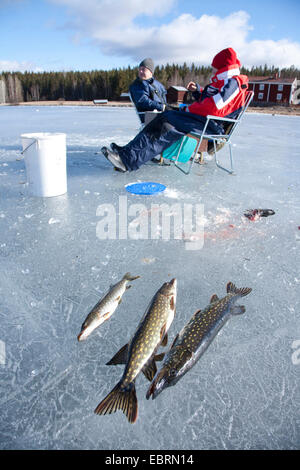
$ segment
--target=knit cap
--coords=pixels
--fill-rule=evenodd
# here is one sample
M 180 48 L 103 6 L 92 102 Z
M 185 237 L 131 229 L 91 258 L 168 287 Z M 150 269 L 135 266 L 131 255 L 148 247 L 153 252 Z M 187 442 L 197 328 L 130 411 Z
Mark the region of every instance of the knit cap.
M 153 75 L 154 71 L 154 63 L 152 59 L 150 58 L 145 58 L 139 65 L 139 67 L 143 66 L 149 69 L 152 73 Z
M 235 51 L 231 48 L 226 48 L 219 52 L 214 58 L 211 65 L 218 70 L 222 69 L 222 68 L 234 65 L 237 65 L 239 68 L 241 64 L 237 57 L 237 55 Z

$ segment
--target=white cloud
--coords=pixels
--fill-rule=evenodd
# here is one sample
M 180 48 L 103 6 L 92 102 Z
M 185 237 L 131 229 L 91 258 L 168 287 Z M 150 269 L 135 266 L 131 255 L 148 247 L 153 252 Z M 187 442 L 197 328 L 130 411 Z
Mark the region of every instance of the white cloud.
M 42 70 L 34 64 L 30 62 L 25 62 L 27 61 L 20 62 L 13 60 L 0 60 L 0 72 L 9 72 L 18 71 L 22 72 L 27 71 L 31 71 L 38 72 Z
M 252 27 L 250 23 L 251 19 L 247 12 L 243 11 L 235 12 L 225 17 L 210 15 L 203 15 L 198 18 L 190 14 L 184 14 L 159 26 L 142 27 L 138 19 L 140 15 L 165 17 L 172 9 L 175 4 L 175 0 L 152 0 L 148 2 L 136 0 L 61 0 L 48 0 L 66 7 L 71 20 L 65 26 L 70 27 L 77 32 L 77 37 L 88 38 L 99 47 L 102 53 L 111 56 L 129 57 L 133 61 L 139 62 L 142 57 L 152 56 L 156 63 L 176 63 L 191 62 L 209 65 L 213 57 L 219 50 L 230 46 L 236 49 L 242 63 L 248 67 L 265 64 L 286 67 L 293 65 L 300 68 L 300 43 L 294 42 L 284 39 L 277 41 L 248 40 L 248 34 Z
M 241 56 L 245 65 L 250 66 L 258 64 L 259 65 L 274 65 L 280 68 L 288 67 L 293 65 L 300 68 L 300 43 L 288 41 L 286 38 L 278 41 L 268 40 L 263 41 L 259 40 L 254 40 L 241 46 L 240 49 Z
M 294 65 L 300 69 L 300 43 L 283 38 L 279 40 L 249 40 L 249 30 L 255 33 L 251 24 L 251 18 L 246 11 L 237 11 L 224 17 L 204 14 L 198 18 L 186 12 L 175 18 L 171 14 L 179 0 L 48 0 L 48 2 L 58 5 L 66 10 L 68 20 L 63 27 L 71 30 L 73 35 L 72 41 L 75 46 L 83 41 L 86 46 L 87 41 L 97 46 L 103 55 L 115 59 L 115 64 L 120 59 L 128 58 L 128 63 L 138 63 L 143 58 L 149 56 L 153 58 L 156 64 L 192 62 L 203 65 L 209 65 L 214 55 L 225 47 L 233 47 L 237 52 L 242 64 L 248 67 L 259 65 L 274 65 L 281 68 Z M 20 63 L 3 60 L 0 64 L 0 70 L 39 70 L 35 65 L 27 62 Z

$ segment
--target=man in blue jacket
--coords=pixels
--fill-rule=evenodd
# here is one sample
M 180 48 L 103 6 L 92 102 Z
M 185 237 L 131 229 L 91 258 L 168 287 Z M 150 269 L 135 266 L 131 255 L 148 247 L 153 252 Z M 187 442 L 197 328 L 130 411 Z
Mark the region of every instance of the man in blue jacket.
M 165 110 L 167 102 L 166 101 L 166 90 L 160 82 L 153 77 L 154 69 L 154 64 L 152 58 L 145 58 L 139 65 L 138 76 L 134 82 L 129 87 L 130 92 L 138 112 L 152 111 L 156 110 L 161 112 Z M 145 123 L 145 116 L 143 113 L 140 117 L 142 122 Z
M 167 148 L 184 136 L 191 132 L 202 132 L 206 122 L 206 115 L 212 115 L 219 118 L 226 117 L 235 118 L 243 108 L 248 86 L 248 77 L 240 74 L 240 62 L 235 51 L 231 48 L 226 48 L 218 53 L 211 62 L 215 73 L 210 82 L 202 91 L 193 82 L 188 85 L 189 91 L 198 92 L 199 99 L 190 105 L 180 109 L 179 111 L 169 110 L 160 113 L 149 123 L 126 145 L 121 147 L 114 143 L 111 144 L 111 150 L 103 146 L 101 150 L 105 158 L 115 167 L 124 172 L 137 170 L 142 165 L 157 155 L 159 155 Z M 221 120 L 210 120 L 207 130 L 209 134 L 223 134 L 227 131 Z

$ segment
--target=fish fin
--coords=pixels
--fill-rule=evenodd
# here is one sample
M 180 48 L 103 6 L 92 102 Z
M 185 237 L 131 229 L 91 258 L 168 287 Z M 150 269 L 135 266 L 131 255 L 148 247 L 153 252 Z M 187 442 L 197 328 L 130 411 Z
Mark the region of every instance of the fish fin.
M 168 335 L 169 334 L 165 333 L 163 340 L 161 344 L 161 345 L 165 347 L 166 345 L 167 347 L 168 341 Z
M 114 365 L 125 364 L 127 363 L 128 355 L 129 344 L 125 344 L 112 358 L 106 365 Z
M 175 310 L 175 301 L 174 296 L 173 294 L 170 300 L 170 306 L 171 310 Z
M 200 309 L 196 311 L 193 315 L 193 317 L 195 317 L 198 316 L 196 317 L 200 316 L 201 313 L 202 315 L 202 310 Z
M 161 346 L 166 346 L 168 342 L 168 335 L 166 331 L 166 323 L 162 328 L 160 334 L 161 342 Z
M 237 305 L 233 306 L 230 310 L 230 313 L 233 315 L 237 315 L 245 313 L 246 309 L 245 306 Z
M 155 354 L 154 359 L 157 363 L 158 362 L 163 360 L 165 356 L 165 353 L 161 353 L 156 355 Z
M 179 335 L 180 334 L 177 334 L 174 339 L 170 348 L 171 349 L 174 345 Z
M 142 371 L 145 377 L 151 382 L 153 379 L 157 371 L 156 363 L 155 362 L 154 358 L 152 358 L 143 366 Z
M 104 399 L 99 403 L 94 412 L 99 415 L 110 414 L 115 412 L 119 409 L 123 411 L 127 418 L 130 423 L 134 423 L 136 421 L 138 413 L 138 404 L 137 400 L 135 386 L 133 382 L 126 388 L 122 389 L 122 382 L 120 381 Z
M 149 399 L 153 393 L 155 389 L 155 380 L 153 380 L 150 385 L 147 391 L 146 395 L 146 399 L 149 400 Z
M 252 290 L 252 288 L 246 288 L 248 287 L 242 288 L 237 288 L 232 282 L 228 282 L 226 289 L 227 289 L 227 293 L 233 293 L 241 296 L 242 297 L 248 295 Z
M 137 279 L 141 277 L 139 276 L 132 276 L 130 272 L 127 272 L 123 277 L 124 280 L 132 281 Z
M 218 298 L 217 294 L 213 294 L 210 300 L 210 304 L 211 303 L 215 302 L 219 300 L 219 296 Z

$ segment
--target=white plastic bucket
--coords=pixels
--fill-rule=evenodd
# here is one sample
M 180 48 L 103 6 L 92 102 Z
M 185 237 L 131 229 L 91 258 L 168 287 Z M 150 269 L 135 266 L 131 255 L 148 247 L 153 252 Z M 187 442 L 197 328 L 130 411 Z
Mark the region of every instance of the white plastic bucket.
M 46 197 L 58 196 L 67 193 L 66 156 L 66 134 L 62 133 L 31 133 L 31 134 L 21 134 L 23 152 L 25 162 L 27 178 L 30 193 L 35 196 Z

